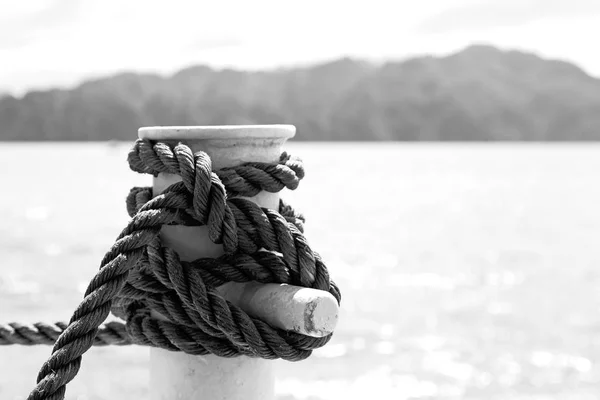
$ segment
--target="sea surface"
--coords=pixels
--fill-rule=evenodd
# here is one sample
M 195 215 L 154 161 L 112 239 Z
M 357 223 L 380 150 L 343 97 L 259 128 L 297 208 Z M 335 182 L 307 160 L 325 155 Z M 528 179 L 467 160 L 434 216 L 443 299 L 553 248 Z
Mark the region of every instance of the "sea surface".
M 286 150 L 304 159 L 308 174 L 296 192 L 284 192 L 284 197 L 307 216 L 306 235 L 312 247 L 322 255 L 343 292 L 342 315 L 333 340 L 303 363 L 278 362 L 276 391 L 279 400 L 528 399 L 600 400 L 600 144 L 447 144 L 291 143 Z M 126 162 L 128 144 L 18 143 L 0 145 L 0 322 L 67 321 L 104 254 L 128 220 L 123 199 L 132 185 L 150 185 L 150 177 L 130 172 Z M 148 398 L 148 348 L 133 347 L 93 348 L 84 357 L 80 373 L 68 387 L 68 399 L 142 400 Z M 24 399 L 34 383 L 38 369 L 50 353 L 50 347 L 0 347 L 0 400 Z

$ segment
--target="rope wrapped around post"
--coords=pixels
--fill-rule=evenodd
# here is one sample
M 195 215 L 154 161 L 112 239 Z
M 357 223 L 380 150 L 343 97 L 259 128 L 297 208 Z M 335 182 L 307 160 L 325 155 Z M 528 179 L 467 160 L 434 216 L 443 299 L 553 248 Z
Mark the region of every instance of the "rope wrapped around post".
M 162 173 L 177 174 L 183 179 L 153 198 L 151 188 L 132 188 L 127 198 L 127 209 L 132 219 L 102 260 L 99 271 L 90 282 L 83 299 L 68 323 L 23 325 L 17 324 L 0 325 L 0 344 L 54 344 L 52 354 L 39 371 L 36 388 L 29 394 L 28 400 L 64 400 L 66 386 L 78 373 L 82 356 L 92 345 L 137 344 L 198 355 L 211 353 L 223 357 L 245 356 L 296 361 L 307 358 L 313 350 L 326 344 L 331 339 L 331 332 L 316 337 L 278 328 L 250 315 L 224 298 L 216 288 L 228 282 L 253 282 L 286 284 L 327 291 L 340 303 L 341 295 L 319 255 L 311 249 L 303 235 L 303 218 L 281 200 L 278 210 L 263 208 L 244 198 L 256 195 L 260 191 L 277 192 L 284 188 L 295 189 L 305 173 L 300 160 L 283 152 L 278 163 L 247 163 L 240 166 L 212 171 L 211 160 L 205 152 L 194 152 L 185 144 L 138 139 L 127 158 L 133 171 L 155 175 Z M 216 258 L 202 258 L 189 262 L 182 261 L 174 250 L 162 243 L 159 231 L 164 225 L 207 226 L 210 238 L 214 243 L 222 244 L 226 254 Z M 126 321 L 102 324 L 110 312 Z M 165 318 L 154 318 L 156 312 Z

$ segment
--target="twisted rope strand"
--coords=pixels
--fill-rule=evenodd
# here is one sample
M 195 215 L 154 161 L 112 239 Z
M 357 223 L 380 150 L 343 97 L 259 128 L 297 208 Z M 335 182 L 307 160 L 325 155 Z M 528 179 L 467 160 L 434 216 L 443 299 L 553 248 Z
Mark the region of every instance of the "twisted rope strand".
M 285 283 L 328 291 L 340 302 L 340 293 L 318 254 L 312 251 L 302 233 L 304 218 L 281 200 L 277 211 L 260 207 L 243 197 L 253 196 L 262 190 L 276 192 L 284 188 L 295 189 L 305 174 L 301 161 L 284 153 L 277 164 L 250 163 L 213 172 L 210 158 L 203 152 L 193 153 L 189 147 L 180 143 L 166 143 L 138 140 L 128 155 L 131 170 L 155 175 L 167 173 L 180 175 L 181 181 L 170 186 L 161 194 L 153 198 L 151 188 L 132 188 L 126 200 L 127 210 L 132 218 L 101 262 L 100 269 L 87 288 L 84 298 L 68 323 L 23 325 L 16 324 L 0 325 L 0 344 L 54 344 L 52 354 L 39 371 L 36 388 L 29 394 L 28 400 L 63 400 L 67 385 L 78 373 L 82 356 L 92 345 L 137 344 L 193 354 L 214 354 L 224 357 L 246 356 L 295 361 L 307 358 L 313 349 L 323 346 L 331 339 L 331 335 L 315 338 L 274 328 L 258 318 L 253 318 L 221 296 L 218 287 L 228 282 Z M 174 250 L 162 245 L 158 233 L 163 225 L 207 226 L 210 240 L 223 245 L 226 254 L 215 259 L 204 258 L 182 263 Z M 127 322 L 113 322 L 101 325 L 111 312 Z
M 53 324 L 49 324 L 38 322 L 31 325 L 26 325 L 14 322 L 7 324 L 0 324 L 0 345 L 11 345 L 16 344 L 29 346 L 42 344 L 49 345 L 54 344 L 60 335 L 66 329 L 67 324 L 63 322 L 57 322 Z M 94 341 L 94 346 L 121 345 L 130 345 L 131 341 L 123 323 L 114 321 L 100 326 Z
M 281 156 L 278 164 L 251 162 L 238 166 L 221 169 L 215 172 L 223 184 L 227 189 L 230 196 L 242 196 L 251 197 L 263 190 L 274 193 L 281 191 L 285 187 L 292 190 L 297 188 L 300 180 L 305 176 L 304 168 L 301 160 L 284 152 Z M 146 140 L 139 139 L 130 152 L 128 158 L 132 171 L 151 174 L 155 176 L 162 172 L 184 176 L 188 176 L 189 164 L 181 168 L 182 163 L 186 158 L 189 162 L 193 159 L 185 148 L 179 147 L 172 148 L 168 144 L 159 142 L 154 144 Z

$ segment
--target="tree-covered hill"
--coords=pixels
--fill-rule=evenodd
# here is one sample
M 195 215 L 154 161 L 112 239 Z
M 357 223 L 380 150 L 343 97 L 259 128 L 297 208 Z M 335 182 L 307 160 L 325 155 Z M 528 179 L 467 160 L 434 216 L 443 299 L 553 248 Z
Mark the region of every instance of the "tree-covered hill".
M 504 140 L 545 141 L 570 140 L 600 140 L 600 80 L 590 76 L 576 66 L 563 61 L 547 60 L 525 52 L 500 50 L 490 46 L 477 45 L 446 57 L 421 57 L 375 65 L 363 61 L 346 58 L 313 66 L 257 72 L 212 69 L 205 66 L 187 68 L 169 77 L 147 74 L 127 73 L 83 83 L 74 89 L 29 92 L 20 99 L 5 94 L 0 100 L 0 140 L 86 140 L 133 139 L 139 126 L 162 125 L 205 125 L 291 123 L 298 127 L 297 140 L 472 140 L 483 141 Z

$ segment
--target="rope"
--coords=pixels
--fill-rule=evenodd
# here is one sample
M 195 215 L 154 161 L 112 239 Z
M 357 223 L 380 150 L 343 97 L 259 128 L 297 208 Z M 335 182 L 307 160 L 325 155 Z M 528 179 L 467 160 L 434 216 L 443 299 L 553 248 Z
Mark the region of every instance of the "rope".
M 67 324 L 63 322 L 57 322 L 54 324 L 49 324 L 38 322 L 31 325 L 26 325 L 14 322 L 7 324 L 0 324 L 0 345 L 26 345 L 28 346 L 41 344 L 48 345 L 54 344 L 60 335 L 66 329 Z M 132 343 L 123 323 L 117 322 L 111 322 L 100 326 L 93 344 L 96 346 L 119 345 L 127 345 Z
M 203 152 L 193 153 L 187 145 L 137 140 L 127 159 L 133 171 L 157 175 L 162 172 L 181 175 L 182 181 L 172 185 L 153 199 L 151 188 L 132 187 L 126 202 L 131 220 L 101 261 L 100 270 L 92 279 L 81 302 L 68 323 L 22 325 L 17 323 L 0 326 L 0 345 L 18 344 L 27 345 L 54 343 L 52 354 L 40 369 L 36 386 L 29 395 L 28 400 L 63 400 L 67 384 L 77 375 L 83 354 L 92 346 L 138 344 L 198 355 L 211 353 L 224 357 L 246 356 L 297 361 L 308 357 L 312 350 L 326 344 L 332 336 L 315 338 L 275 328 L 243 311 L 223 298 L 215 288 L 228 282 L 284 283 L 328 291 L 340 302 L 341 296 L 319 255 L 311 249 L 302 233 L 304 218 L 282 201 L 278 211 L 263 208 L 239 196 L 250 197 L 261 191 L 278 192 L 284 188 L 295 189 L 305 173 L 301 161 L 284 153 L 277 164 L 251 163 L 212 172 L 211 159 Z M 182 262 L 174 250 L 162 244 L 158 234 L 163 225 L 207 226 L 210 239 L 224 248 L 225 255 L 215 258 L 202 258 L 189 262 Z M 102 324 L 110 312 L 125 321 Z M 165 319 L 153 319 L 152 312 L 159 312 Z

